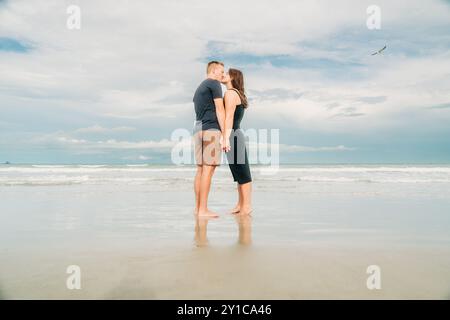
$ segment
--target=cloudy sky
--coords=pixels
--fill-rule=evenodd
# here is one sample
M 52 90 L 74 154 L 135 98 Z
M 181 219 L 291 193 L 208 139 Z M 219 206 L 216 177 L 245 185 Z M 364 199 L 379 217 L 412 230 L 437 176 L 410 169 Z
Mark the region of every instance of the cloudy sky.
M 338 1 L 275 1 L 190 1 L 19 0 L 0 0 L 0 162 L 29 163 L 157 163 L 170 161 L 171 133 L 178 128 L 191 129 L 194 120 L 192 98 L 194 90 L 204 77 L 205 63 L 211 59 L 222 59 L 227 66 L 244 70 L 251 104 L 242 123 L 243 128 L 279 129 L 281 162 L 321 163 L 450 163 L 450 2 L 442 0 Z M 368 5 L 377 4 L 381 10 L 381 29 L 369 30 L 366 24 Z M 81 10 L 81 29 L 69 29 L 67 7 L 77 5 Z M 370 55 L 385 45 L 387 49 L 381 55 Z

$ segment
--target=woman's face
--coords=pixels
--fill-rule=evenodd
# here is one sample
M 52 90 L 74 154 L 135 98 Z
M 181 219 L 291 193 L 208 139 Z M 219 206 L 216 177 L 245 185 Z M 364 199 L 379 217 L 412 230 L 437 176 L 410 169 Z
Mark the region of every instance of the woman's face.
M 230 82 L 231 80 L 229 73 L 227 71 L 223 77 L 221 82 L 225 84 L 226 83 Z

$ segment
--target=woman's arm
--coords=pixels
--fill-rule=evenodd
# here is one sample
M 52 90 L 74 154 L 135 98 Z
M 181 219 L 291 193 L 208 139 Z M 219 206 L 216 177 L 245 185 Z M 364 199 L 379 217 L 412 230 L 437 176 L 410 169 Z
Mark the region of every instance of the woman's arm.
M 224 142 L 224 149 L 227 153 L 230 149 L 230 145 L 229 140 L 233 126 L 234 114 L 236 107 L 236 101 L 235 97 L 236 93 L 232 90 L 228 90 L 225 94 L 224 101 L 225 105 L 225 109 Z

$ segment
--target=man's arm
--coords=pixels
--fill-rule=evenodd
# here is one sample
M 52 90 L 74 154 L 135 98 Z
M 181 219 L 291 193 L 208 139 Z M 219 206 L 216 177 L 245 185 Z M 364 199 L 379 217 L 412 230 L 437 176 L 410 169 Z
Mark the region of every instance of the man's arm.
M 216 114 L 219 126 L 219 127 L 223 134 L 225 117 L 224 102 L 222 96 L 222 89 L 219 81 L 215 80 L 210 82 L 210 87 L 212 96 L 214 101 Z
M 214 100 L 215 107 L 216 109 L 216 113 L 220 129 L 222 132 L 222 134 L 224 134 L 225 126 L 225 114 L 224 103 L 222 98 L 217 98 L 215 99 Z

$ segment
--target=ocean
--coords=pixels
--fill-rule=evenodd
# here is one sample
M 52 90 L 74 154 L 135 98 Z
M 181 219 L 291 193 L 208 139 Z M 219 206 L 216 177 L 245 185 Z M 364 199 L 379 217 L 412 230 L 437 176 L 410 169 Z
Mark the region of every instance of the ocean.
M 135 164 L 126 165 L 0 165 L 0 185 L 56 185 L 79 184 L 103 184 L 107 183 L 128 184 L 148 184 L 171 180 L 190 181 L 195 171 L 195 166 L 174 166 Z M 367 183 L 450 183 L 450 165 L 281 165 L 272 172 L 265 170 L 270 167 L 258 166 L 253 166 L 253 172 L 256 176 L 257 182 L 275 181 L 280 182 L 292 182 L 301 183 L 305 182 L 320 183 L 340 183 L 344 182 Z M 220 184 L 226 183 L 230 176 L 228 166 L 222 165 L 216 172 L 215 181 Z

